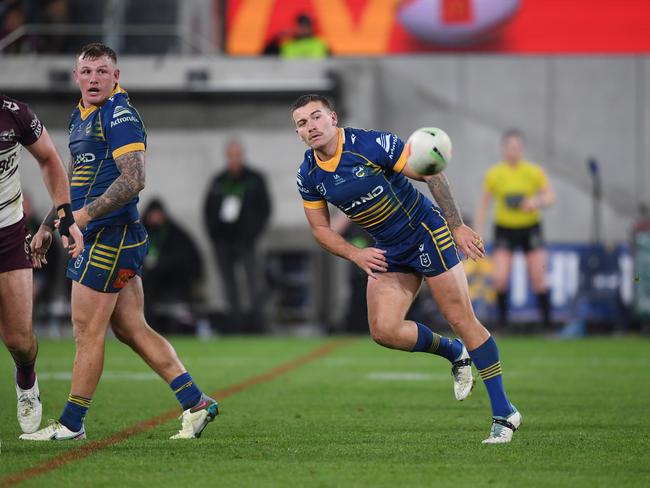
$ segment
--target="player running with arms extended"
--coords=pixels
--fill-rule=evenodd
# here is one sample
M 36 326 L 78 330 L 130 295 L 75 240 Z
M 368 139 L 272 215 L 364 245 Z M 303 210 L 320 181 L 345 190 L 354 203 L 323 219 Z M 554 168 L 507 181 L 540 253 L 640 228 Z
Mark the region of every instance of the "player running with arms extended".
M 310 147 L 298 172 L 297 180 L 307 219 L 316 241 L 328 251 L 353 262 L 368 274 L 367 298 L 370 332 L 376 342 L 385 347 L 407 351 L 431 353 L 444 357 L 451 362 L 456 398 L 462 400 L 468 397 L 473 386 L 471 360 L 475 363 L 488 391 L 492 407 L 493 421 L 490 434 L 484 443 L 509 443 L 521 422 L 521 415 L 509 401 L 503 386 L 497 345 L 487 330 L 475 317 L 469 297 L 467 280 L 456 248 L 474 260 L 484 255 L 483 243 L 477 233 L 464 224 L 445 174 L 421 177 L 407 168 L 403 142 L 391 133 L 337 127 L 337 116 L 327 98 L 317 95 L 306 95 L 299 98 L 292 107 L 292 116 L 297 134 Z M 424 279 L 441 312 L 462 341 L 436 335 L 423 324 L 405 320 L 406 315 Z M 330 227 L 328 202 L 336 206 L 375 238 L 376 246 L 360 249 L 350 244 Z M 407 177 L 425 181 L 442 211 L 412 186 Z
M 183 366 L 169 342 L 153 330 L 145 321 L 141 269 L 149 244 L 146 232 L 140 221 L 137 208 L 138 196 L 145 184 L 145 154 L 146 134 L 139 114 L 130 103 L 127 93 L 118 85 L 119 73 L 115 51 L 102 44 L 96 43 L 85 46 L 77 56 L 74 76 L 81 92 L 81 101 L 73 113 L 70 125 L 71 175 L 72 206 L 77 223 L 84 231 L 85 247 L 82 253 L 68 264 L 67 276 L 72 279 L 72 319 L 76 343 L 76 350 L 70 395 L 59 420 L 39 431 L 21 436 L 24 440 L 64 440 L 85 438 L 84 419 L 99 381 L 103 367 L 105 337 L 109 324 L 118 339 L 130 346 L 150 367 L 170 385 L 183 409 L 181 430 L 172 439 L 199 437 L 206 426 L 218 413 L 218 403 L 201 392 Z M 46 221 L 37 234 L 38 239 L 47 240 L 51 226 Z
M 39 164 L 43 180 L 56 208 L 57 216 L 60 220 L 59 229 L 64 244 L 73 258 L 77 257 L 83 248 L 83 236 L 74 221 L 71 208 L 68 180 L 63 164 L 47 131 L 39 119 L 26 104 L 0 94 L 0 335 L 16 366 L 17 418 L 23 432 L 31 433 L 37 430 L 41 423 L 42 408 L 35 366 L 38 347 L 37 340 L 32 330 L 33 283 L 32 279 L 32 261 L 26 239 L 27 235 L 19 168 L 21 146 L 26 147 Z

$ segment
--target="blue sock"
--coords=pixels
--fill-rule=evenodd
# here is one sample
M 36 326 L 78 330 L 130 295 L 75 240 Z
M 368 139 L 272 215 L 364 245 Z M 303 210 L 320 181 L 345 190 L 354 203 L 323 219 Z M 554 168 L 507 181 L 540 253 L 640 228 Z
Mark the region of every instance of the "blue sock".
M 423 324 L 416 322 L 418 330 L 418 337 L 416 343 L 411 352 L 426 352 L 438 355 L 446 358 L 451 362 L 456 361 L 462 352 L 462 343 L 457 339 L 452 339 L 436 334 Z
M 91 404 L 92 399 L 70 394 L 63 411 L 58 421 L 73 432 L 79 432 L 82 428 L 84 419 Z
M 190 408 L 197 404 L 200 400 L 202 393 L 200 389 L 196 385 L 189 374 L 190 373 L 185 372 L 174 379 L 170 384 L 171 389 L 174 391 L 177 399 L 181 405 L 183 410 Z
M 490 336 L 487 341 L 477 348 L 468 352 L 486 386 L 491 403 L 493 416 L 507 417 L 515 410 L 508 399 L 504 389 L 498 347 L 492 336 Z

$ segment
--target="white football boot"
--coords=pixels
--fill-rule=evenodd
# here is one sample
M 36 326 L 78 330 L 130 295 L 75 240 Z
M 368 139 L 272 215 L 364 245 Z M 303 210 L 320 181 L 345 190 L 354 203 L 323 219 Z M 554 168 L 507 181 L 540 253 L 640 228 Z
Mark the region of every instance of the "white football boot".
M 218 403 L 213 399 L 203 394 L 198 404 L 184 411 L 180 417 L 182 424 L 181 430 L 176 434 L 170 437 L 170 439 L 186 439 L 199 438 L 202 432 L 213 419 L 219 414 Z
M 454 389 L 455 397 L 458 401 L 462 401 L 470 396 L 474 386 L 475 382 L 472 371 L 472 362 L 465 346 L 463 345 L 462 353 L 458 359 L 452 363 L 452 375 L 454 379 Z
M 58 421 L 50 420 L 48 426 L 33 433 L 23 434 L 19 437 L 21 440 L 36 441 L 48 441 L 81 440 L 86 438 L 85 429 L 82 425 L 81 431 L 75 432 L 70 430 Z
M 513 413 L 506 417 L 493 417 L 493 421 L 489 437 L 481 442 L 487 444 L 510 443 L 514 433 L 519 428 L 522 423 L 523 419 L 522 415 L 516 409 Z
M 17 419 L 21 428 L 24 433 L 33 433 L 39 428 L 42 417 L 42 405 L 40 399 L 40 395 L 37 378 L 32 388 L 23 390 L 16 383 L 17 405 Z

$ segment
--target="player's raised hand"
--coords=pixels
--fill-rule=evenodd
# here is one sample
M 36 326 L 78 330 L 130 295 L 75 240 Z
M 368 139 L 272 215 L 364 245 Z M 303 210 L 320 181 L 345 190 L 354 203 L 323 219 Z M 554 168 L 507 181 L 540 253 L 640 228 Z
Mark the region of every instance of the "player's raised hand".
M 352 258 L 352 261 L 370 277 L 376 279 L 375 272 L 386 272 L 388 267 L 386 260 L 384 255 L 386 251 L 378 248 L 369 247 L 367 248 L 359 248 Z
M 32 265 L 38 269 L 42 268 L 47 262 L 45 256 L 52 242 L 52 231 L 47 227 L 41 225 L 37 233 L 32 237 L 30 245 Z
M 483 241 L 478 233 L 466 225 L 463 224 L 451 230 L 457 246 L 465 256 L 475 261 L 485 256 L 485 250 Z

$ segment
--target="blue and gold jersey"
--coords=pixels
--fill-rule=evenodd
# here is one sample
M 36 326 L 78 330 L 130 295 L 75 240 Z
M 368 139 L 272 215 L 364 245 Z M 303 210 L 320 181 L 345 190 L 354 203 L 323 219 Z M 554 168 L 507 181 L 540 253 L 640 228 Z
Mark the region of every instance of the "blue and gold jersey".
M 404 142 L 392 133 L 349 128 L 339 129 L 339 143 L 335 156 L 327 161 L 321 161 L 312 149 L 306 151 L 304 160 L 298 171 L 297 180 L 299 190 L 306 208 L 323 208 L 328 202 L 337 207 L 374 237 L 379 245 L 393 246 L 418 239 L 425 230 L 421 224 L 427 214 L 432 213 L 433 203 L 417 190 L 401 172 L 407 162 L 404 150 Z
M 146 150 L 146 134 L 143 123 L 137 111 L 130 103 L 127 93 L 118 84 L 109 99 L 99 107 L 95 106 L 84 108 L 81 103 L 74 109 L 69 127 L 69 146 L 73 162 L 71 185 L 72 209 L 77 210 L 90 203 L 103 194 L 106 190 L 120 174 L 114 159 L 131 151 Z M 134 197 L 128 204 L 116 210 L 91 221 L 83 235 L 93 234 L 99 228 L 110 225 L 120 225 L 132 223 L 139 219 L 137 207 L 138 197 Z

